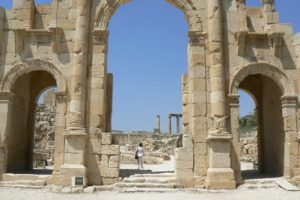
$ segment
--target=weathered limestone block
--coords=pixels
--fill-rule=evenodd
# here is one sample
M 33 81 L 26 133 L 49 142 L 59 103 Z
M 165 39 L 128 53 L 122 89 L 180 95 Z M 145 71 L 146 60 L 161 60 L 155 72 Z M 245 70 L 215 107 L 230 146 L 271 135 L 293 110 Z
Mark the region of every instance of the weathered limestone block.
M 119 156 L 110 156 L 109 161 L 109 167 L 113 168 L 117 168 L 115 167 L 119 168 L 120 164 L 120 160 Z
M 195 143 L 194 146 L 194 154 L 197 155 L 206 155 L 207 153 L 207 143 Z
M 108 155 L 118 155 L 120 151 L 120 146 L 118 145 L 102 145 L 101 150 L 101 154 Z
M 115 178 L 119 177 L 119 168 L 103 167 L 101 167 L 101 176 L 108 178 Z
M 179 148 L 181 149 L 176 149 L 176 155 L 175 153 L 176 157 L 175 155 L 176 160 L 180 160 L 185 161 L 193 160 L 193 148 Z
M 193 160 L 177 160 L 175 164 L 175 169 L 192 169 L 193 167 Z
M 102 148 L 101 142 L 101 138 L 96 138 L 94 139 L 90 138 L 89 148 L 89 152 L 92 153 L 97 154 L 101 154 L 101 146 Z
M 102 144 L 107 145 L 108 145 L 112 143 L 112 134 L 110 133 L 102 133 Z
M 102 155 L 101 158 L 101 166 L 106 167 L 110 166 L 109 165 L 109 156 L 105 155 Z
M 119 178 L 102 178 L 103 185 L 111 185 L 119 182 L 122 180 Z

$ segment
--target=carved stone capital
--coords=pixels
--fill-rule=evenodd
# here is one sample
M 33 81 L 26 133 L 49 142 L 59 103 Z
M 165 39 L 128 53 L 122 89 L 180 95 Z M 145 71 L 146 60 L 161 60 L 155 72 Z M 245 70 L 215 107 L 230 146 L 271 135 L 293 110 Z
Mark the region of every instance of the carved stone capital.
M 56 97 L 56 103 L 66 103 L 67 96 L 65 92 L 57 92 L 55 93 Z
M 228 97 L 230 107 L 239 107 L 239 100 L 240 96 L 237 94 L 229 94 Z
M 93 33 L 93 43 L 96 44 L 102 45 L 107 44 L 109 35 L 109 31 L 107 30 L 94 30 Z
M 7 91 L 3 91 L 1 92 L 0 93 L 0 102 L 1 100 L 12 101 L 15 94 L 13 92 Z
M 296 109 L 298 102 L 298 98 L 297 96 L 289 95 L 285 95 L 287 96 L 282 96 L 281 98 L 281 102 L 283 107 L 295 107 Z
M 68 117 L 69 115 L 69 125 L 70 123 L 69 127 L 74 127 L 74 129 L 78 127 L 83 127 L 83 116 L 81 115 L 84 115 L 80 112 L 69 112 Z
M 227 130 L 228 118 L 230 117 L 226 116 L 214 116 L 212 117 L 211 117 L 213 124 L 213 125 L 209 131 L 209 135 L 214 136 L 225 136 L 230 135 Z
M 207 34 L 206 32 L 198 31 L 191 31 L 189 32 L 189 36 L 190 40 L 189 41 L 191 46 L 201 46 L 205 45 L 206 37 L 207 39 Z

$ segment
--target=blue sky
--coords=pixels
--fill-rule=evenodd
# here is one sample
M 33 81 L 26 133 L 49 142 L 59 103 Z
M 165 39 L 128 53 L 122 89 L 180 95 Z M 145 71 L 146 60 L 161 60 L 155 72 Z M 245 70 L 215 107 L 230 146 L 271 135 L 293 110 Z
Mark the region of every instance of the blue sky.
M 168 113 L 181 113 L 181 75 L 187 72 L 187 60 L 188 28 L 183 14 L 180 10 L 163 0 L 134 0 L 134 1 L 121 7 L 112 18 L 110 28 L 108 70 L 114 74 L 114 96 L 113 119 L 113 129 L 128 130 L 153 130 L 155 127 L 155 119 L 157 114 L 161 114 L 161 125 L 163 131 L 167 131 L 168 119 Z M 300 16 L 299 12 L 300 4 L 300 0 L 277 0 L 277 9 L 280 14 L 280 19 L 282 23 L 290 23 L 294 25 L 296 32 L 300 32 Z M 244 115 L 252 111 L 254 104 L 250 96 L 241 92 L 241 114 Z M 0 6 L 7 8 L 11 7 L 12 1 L 8 0 L 0 0 Z M 260 0 L 247 0 L 247 5 L 260 5 Z M 38 0 L 37 3 L 49 3 L 53 0 Z M 175 130 L 175 120 L 173 126 Z

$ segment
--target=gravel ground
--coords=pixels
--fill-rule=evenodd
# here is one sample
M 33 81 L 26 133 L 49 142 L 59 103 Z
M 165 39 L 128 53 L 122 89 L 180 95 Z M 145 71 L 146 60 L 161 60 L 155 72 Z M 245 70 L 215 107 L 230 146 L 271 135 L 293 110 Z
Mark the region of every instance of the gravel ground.
M 24 189 L 8 188 L 0 187 L 0 199 L 3 200 L 69 200 L 97 200 L 132 200 L 136 199 L 149 200 L 165 200 L 163 199 L 182 200 L 184 199 L 189 200 L 216 200 L 220 199 L 225 200 L 289 200 L 300 200 L 300 192 L 289 192 L 279 188 L 261 189 L 257 189 L 253 190 L 244 188 L 238 188 L 237 190 L 227 191 L 208 191 L 204 190 L 194 191 L 182 191 L 163 193 L 119 193 L 115 191 L 110 191 L 98 192 L 90 194 L 60 194 L 48 192 L 45 190 L 36 190 Z
M 6 187 L 0 187 L 0 200 L 76 200 L 133 200 L 137 199 L 148 200 L 188 200 L 245 200 L 300 200 L 300 192 L 289 192 L 278 187 L 272 188 L 267 188 L 249 189 L 244 185 L 237 188 L 239 189 L 228 191 L 219 191 L 197 190 L 175 190 L 171 192 L 158 193 L 152 192 L 121 193 L 116 191 L 104 191 L 92 193 L 69 194 L 63 193 L 57 193 L 49 192 L 49 189 L 25 189 Z M 145 165 L 145 170 L 154 172 L 161 171 L 174 171 L 174 157 L 169 161 L 164 162 L 164 165 Z M 136 169 L 137 165 L 122 165 L 121 169 L 125 170 Z M 251 163 L 242 163 L 242 169 L 252 169 L 253 167 Z

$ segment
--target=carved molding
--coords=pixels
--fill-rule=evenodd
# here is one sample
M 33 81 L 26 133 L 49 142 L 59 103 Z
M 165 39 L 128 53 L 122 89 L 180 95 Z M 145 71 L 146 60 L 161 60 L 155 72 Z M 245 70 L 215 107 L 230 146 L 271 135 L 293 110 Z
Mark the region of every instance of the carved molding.
M 48 29 L 17 29 L 13 30 L 15 34 L 15 53 L 19 54 L 23 52 L 24 48 L 24 41 L 26 41 L 28 37 L 33 36 L 35 36 L 39 42 L 39 40 L 49 40 L 46 42 L 52 42 L 52 52 L 55 53 L 59 53 L 61 36 L 62 36 L 62 29 L 54 26 L 52 26 Z
M 4 77 L 0 84 L 0 89 L 3 91 L 10 91 L 14 84 L 17 79 L 21 76 L 26 73 L 29 73 L 33 71 L 46 71 L 52 75 L 55 78 L 59 91 L 63 92 L 67 91 L 67 85 L 66 80 L 61 72 L 57 66 L 56 66 L 52 63 L 51 62 L 39 59 L 27 59 L 21 63 L 17 64 L 10 70 L 7 73 Z
M 97 9 L 96 14 L 94 26 L 95 29 L 106 30 L 108 30 L 110 20 L 114 14 L 118 9 L 122 5 L 127 3 L 131 1 L 132 0 L 103 0 Z M 168 2 L 181 10 L 185 15 L 190 27 L 193 27 L 194 25 L 191 19 L 195 17 L 199 11 L 195 8 L 194 3 L 192 0 L 165 0 Z
M 275 66 L 268 63 L 258 62 L 260 63 L 250 63 L 247 65 L 243 65 L 236 68 L 238 69 L 235 73 L 232 77 L 233 77 L 230 84 L 229 90 L 230 94 L 238 94 L 238 89 L 239 85 L 247 76 L 255 74 L 261 74 L 266 76 L 270 78 L 276 82 L 280 88 L 284 96 L 285 95 L 286 96 L 295 94 L 294 87 L 294 83 L 289 80 L 293 80 L 287 74 L 278 67 Z

